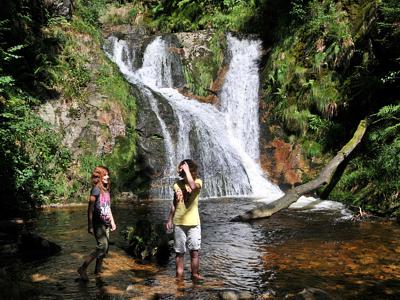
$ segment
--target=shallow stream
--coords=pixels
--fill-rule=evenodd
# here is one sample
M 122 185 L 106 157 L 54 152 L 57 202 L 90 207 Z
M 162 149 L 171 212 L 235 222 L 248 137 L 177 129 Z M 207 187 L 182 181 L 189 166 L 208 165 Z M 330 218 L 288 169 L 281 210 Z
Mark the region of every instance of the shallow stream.
M 32 226 L 37 233 L 61 246 L 63 250 L 59 254 L 41 261 L 25 263 L 20 275 L 35 288 L 35 298 L 47 299 L 218 299 L 223 292 L 234 291 L 237 295 L 247 290 L 255 299 L 280 299 L 294 297 L 304 289 L 315 288 L 335 299 L 400 299 L 400 267 L 399 263 L 400 247 L 400 224 L 388 221 L 354 221 L 345 217 L 338 211 L 310 211 L 289 209 L 276 214 L 267 219 L 250 223 L 233 223 L 229 221 L 235 215 L 254 206 L 254 202 L 244 199 L 215 199 L 200 201 L 202 229 L 201 272 L 205 279 L 203 284 L 192 284 L 188 270 L 188 257 L 186 257 L 186 274 L 184 282 L 176 282 L 174 278 L 175 271 L 174 260 L 172 255 L 166 267 L 153 264 L 140 264 L 122 250 L 125 242 L 119 232 L 140 217 L 162 223 L 168 211 L 168 201 L 146 201 L 128 205 L 113 206 L 113 210 L 118 228 L 111 235 L 112 244 L 105 265 L 105 272 L 100 276 L 93 276 L 93 264 L 89 270 L 90 281 L 86 283 L 74 281 L 77 277 L 76 270 L 84 257 L 96 246 L 93 237 L 87 234 L 86 207 L 44 210 L 34 220 Z

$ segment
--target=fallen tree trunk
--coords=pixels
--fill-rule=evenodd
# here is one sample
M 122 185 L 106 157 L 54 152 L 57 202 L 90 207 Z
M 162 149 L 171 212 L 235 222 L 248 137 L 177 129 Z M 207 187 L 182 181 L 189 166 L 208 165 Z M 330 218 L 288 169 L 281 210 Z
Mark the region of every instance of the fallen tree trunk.
M 363 119 L 359 124 L 357 129 L 352 138 L 322 170 L 317 178 L 304 184 L 291 189 L 282 197 L 272 202 L 248 211 L 241 215 L 235 217 L 230 221 L 246 221 L 268 217 L 277 212 L 288 207 L 297 200 L 300 196 L 311 192 L 322 187 L 324 188 L 321 194 L 322 197 L 327 197 L 340 178 L 340 176 L 344 169 L 345 164 L 347 164 L 349 156 L 356 147 L 361 141 L 367 129 L 367 119 Z

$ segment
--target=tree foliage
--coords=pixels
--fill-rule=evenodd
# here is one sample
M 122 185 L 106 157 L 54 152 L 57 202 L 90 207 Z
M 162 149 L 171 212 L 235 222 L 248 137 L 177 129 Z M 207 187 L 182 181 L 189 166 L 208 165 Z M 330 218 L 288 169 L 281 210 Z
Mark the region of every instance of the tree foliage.
M 366 1 L 358 3 L 326 0 L 322 1 L 293 1 L 290 15 L 294 17 L 289 24 L 290 32 L 283 30 L 283 35 L 273 48 L 266 70 L 265 88 L 267 92 L 266 101 L 274 103 L 274 112 L 275 120 L 282 123 L 288 132 L 294 135 L 303 146 L 303 150 L 311 157 L 335 150 L 348 139 L 347 135 L 360 119 L 373 115 L 376 120 L 358 157 L 353 161 L 333 194 L 336 200 L 347 199 L 348 202 L 382 213 L 399 214 L 399 188 L 395 175 L 398 171 L 398 139 L 394 137 L 399 127 L 397 113 L 399 89 L 400 52 L 399 43 L 400 3 L 396 1 Z
M 24 207 L 28 208 L 41 203 L 48 203 L 51 197 L 64 197 L 69 192 L 65 185 L 65 171 L 70 161 L 70 155 L 67 149 L 61 146 L 61 137 L 42 120 L 37 116 L 32 108 L 39 103 L 37 99 L 22 91 L 12 73 L 8 72 L 9 65 L 13 64 L 18 65 L 20 60 L 23 60 L 23 51 L 27 45 L 11 45 L 3 39 L 0 45 L 0 154 L 1 167 L 0 171 L 1 191 L 3 203 L 2 215 L 6 215 L 20 210 Z M 10 22 L 6 20 L 0 23 L 0 32 L 4 33 L 14 29 L 9 27 Z
M 61 98 L 67 101 L 85 101 L 88 87 L 90 82 L 112 101 L 120 103 L 127 123 L 127 141 L 117 142 L 117 150 L 107 162 L 114 172 L 125 171 L 133 164 L 136 151 L 134 127 L 135 123 L 135 99 L 129 95 L 129 86 L 107 59 L 100 47 L 98 24 L 98 17 L 106 1 L 79 1 L 75 3 L 78 16 L 68 20 L 62 17 L 51 17 L 41 1 L 35 2 L 24 0 L 10 1 L 6 0 L 1 14 L 6 17 L 0 24 L 0 159 L 1 163 L 0 174 L 0 192 L 4 195 L 2 215 L 11 214 L 42 204 L 75 201 L 82 199 L 82 191 L 88 189 L 90 173 L 94 166 L 105 162 L 105 158 L 98 155 L 84 153 L 78 157 L 72 157 L 71 151 L 64 147 L 62 132 L 58 132 L 38 116 L 37 110 L 40 105 L 50 99 L 54 101 Z M 99 66 L 99 71 L 88 70 L 95 59 Z M 85 37 L 84 42 L 77 37 Z
M 245 30 L 246 24 L 253 15 L 255 10 L 257 1 L 253 0 L 249 1 L 239 0 L 202 0 L 198 1 L 178 0 L 166 1 L 168 0 L 159 0 L 154 3 L 150 3 L 150 9 L 154 24 L 159 30 L 166 31 L 181 31 L 196 30 L 210 28 L 214 28 L 222 30 L 227 29 L 232 31 Z
M 364 209 L 383 215 L 389 215 L 400 217 L 400 183 L 397 177 L 400 171 L 400 104 L 384 106 L 373 117 L 372 129 L 369 133 L 361 155 L 355 158 L 334 191 L 335 198 L 347 201 L 350 204 L 362 207 Z

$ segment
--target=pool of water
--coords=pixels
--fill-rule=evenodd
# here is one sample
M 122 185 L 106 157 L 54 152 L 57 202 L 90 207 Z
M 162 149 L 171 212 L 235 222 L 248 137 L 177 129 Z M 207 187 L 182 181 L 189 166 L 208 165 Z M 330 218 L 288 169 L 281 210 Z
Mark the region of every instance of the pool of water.
M 174 278 L 175 270 L 174 260 L 172 255 L 167 265 L 141 264 L 126 254 L 123 248 L 125 244 L 120 231 L 142 217 L 160 223 L 164 222 L 168 211 L 168 201 L 139 201 L 131 205 L 114 206 L 113 211 L 118 227 L 111 235 L 110 253 L 105 262 L 105 272 L 100 276 L 93 276 L 93 264 L 88 271 L 90 280 L 87 284 L 75 280 L 77 276 L 76 270 L 85 256 L 92 251 L 96 241 L 87 232 L 86 207 L 43 210 L 33 221 L 32 226 L 37 233 L 61 246 L 63 250 L 59 254 L 44 260 L 25 263 L 20 271 L 22 275 L 21 289 L 28 285 L 36 299 L 173 299 L 177 298 L 194 299 L 217 299 L 224 291 L 249 292 L 257 299 L 279 299 L 294 297 L 304 289 L 317 288 L 335 299 L 395 299 L 400 297 L 400 267 L 399 263 L 400 245 L 400 225 L 394 222 L 378 220 L 357 222 L 342 217 L 340 211 L 309 211 L 288 209 L 274 215 L 270 218 L 250 223 L 229 222 L 231 218 L 255 205 L 252 201 L 244 199 L 215 199 L 200 201 L 202 229 L 201 272 L 206 280 L 200 284 L 193 284 L 188 269 L 190 259 L 186 258 L 186 274 L 184 282 L 176 282 Z

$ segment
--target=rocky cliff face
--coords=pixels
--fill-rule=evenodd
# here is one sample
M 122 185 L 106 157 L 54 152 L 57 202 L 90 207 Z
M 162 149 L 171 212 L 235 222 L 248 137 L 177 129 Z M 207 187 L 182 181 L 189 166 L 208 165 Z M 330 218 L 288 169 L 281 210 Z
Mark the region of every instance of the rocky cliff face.
M 287 142 L 288 138 L 281 126 L 277 124 L 273 124 L 270 120 L 271 118 L 270 109 L 271 108 L 261 102 L 260 109 L 260 163 L 262 168 L 268 175 L 271 180 L 282 187 L 284 189 L 299 185 L 307 179 L 312 178 L 316 176 L 316 169 L 310 167 L 311 162 L 305 158 L 302 150 L 301 145 Z
M 49 12 L 52 17 L 64 17 L 68 19 L 71 18 L 72 14 L 73 6 L 73 1 L 71 0 L 41 0 L 45 9 Z
M 260 161 L 262 169 L 268 174 L 270 179 L 284 188 L 289 188 L 303 183 L 304 179 L 312 175 L 312 173 L 308 161 L 303 156 L 301 146 L 297 144 L 295 145 L 286 142 L 281 138 L 275 138 L 271 140 L 267 138 L 262 138 L 260 148 Z
M 166 157 L 164 137 L 160 125 L 159 121 L 156 115 L 153 111 L 150 106 L 141 93 L 135 86 L 132 89 L 138 101 L 138 113 L 136 130 L 138 133 L 138 154 L 143 158 L 145 167 L 147 174 L 145 174 L 151 178 L 155 178 L 162 177 L 166 164 Z M 174 115 L 172 109 L 166 100 L 154 93 L 154 97 L 158 99 L 159 107 L 158 105 L 159 112 L 173 138 L 176 138 L 177 129 L 176 127 Z
M 98 93 L 93 93 L 87 97 L 87 102 L 83 103 L 76 101 L 65 101 L 65 99 L 59 99 L 52 102 L 48 102 L 40 107 L 39 114 L 44 120 L 50 123 L 62 133 L 64 137 L 63 144 L 69 148 L 75 157 L 85 153 L 90 153 L 99 155 L 111 153 L 113 149 L 117 137 L 125 137 L 126 133 L 126 126 L 124 122 L 120 105 L 107 99 Z

